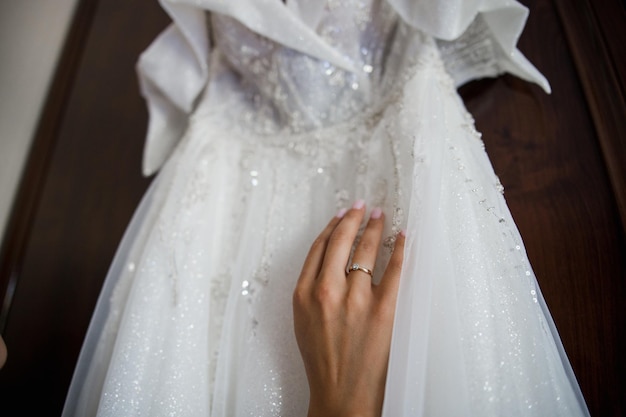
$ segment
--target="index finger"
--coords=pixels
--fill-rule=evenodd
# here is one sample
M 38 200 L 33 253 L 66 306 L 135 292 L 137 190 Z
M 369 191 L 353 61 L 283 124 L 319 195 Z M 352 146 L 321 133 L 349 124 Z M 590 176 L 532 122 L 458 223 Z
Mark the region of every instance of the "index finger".
M 313 242 L 303 265 L 300 276 L 297 282 L 297 287 L 308 286 L 313 282 L 320 272 L 327 247 L 329 239 L 334 230 L 339 223 L 346 212 L 346 210 L 342 209 L 330 221 L 320 234 Z

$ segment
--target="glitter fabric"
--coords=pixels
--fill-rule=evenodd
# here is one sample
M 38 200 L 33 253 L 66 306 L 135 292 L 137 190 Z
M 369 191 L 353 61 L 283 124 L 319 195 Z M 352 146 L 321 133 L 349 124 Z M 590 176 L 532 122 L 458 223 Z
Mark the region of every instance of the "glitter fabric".
M 64 415 L 135 416 L 305 416 L 309 390 L 293 333 L 291 295 L 309 245 L 331 216 L 359 197 L 385 212 L 384 247 L 374 269 L 374 282 L 381 277 L 397 232 L 407 228 L 407 242 L 394 330 L 383 416 L 585 416 L 585 405 L 538 287 L 520 237 L 504 201 L 503 188 L 492 169 L 472 119 L 455 91 L 460 82 L 508 71 L 547 86 L 544 79 L 511 44 L 524 23 L 525 9 L 512 1 L 493 1 L 486 7 L 471 1 L 333 0 L 323 1 L 235 0 L 163 0 L 174 22 L 141 57 L 139 70 L 151 117 L 146 150 L 146 170 L 161 169 L 131 224 L 108 277 L 74 376 Z M 505 28 L 496 24 L 502 11 L 512 23 Z

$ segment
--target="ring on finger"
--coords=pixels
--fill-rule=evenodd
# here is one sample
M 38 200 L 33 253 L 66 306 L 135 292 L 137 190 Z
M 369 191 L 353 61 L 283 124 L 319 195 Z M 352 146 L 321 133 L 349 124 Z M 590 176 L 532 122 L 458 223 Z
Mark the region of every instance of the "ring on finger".
M 372 277 L 373 277 L 373 273 L 372 269 L 371 269 L 364 267 L 357 263 L 353 263 L 353 264 L 347 266 L 346 269 L 346 275 L 349 275 L 350 272 L 356 271 L 360 271 L 364 272 Z

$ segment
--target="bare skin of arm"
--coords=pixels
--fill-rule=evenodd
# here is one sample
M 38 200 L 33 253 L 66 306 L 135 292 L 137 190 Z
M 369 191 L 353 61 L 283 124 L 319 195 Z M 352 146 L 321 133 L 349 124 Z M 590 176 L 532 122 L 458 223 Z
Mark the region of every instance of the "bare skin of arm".
M 359 417 L 381 416 L 393 321 L 402 262 L 405 237 L 403 233 L 398 234 L 392 256 L 379 285 L 374 285 L 369 274 L 360 270 L 352 271 L 346 275 L 346 268 L 355 239 L 365 215 L 365 207 L 362 201 L 357 201 L 350 210 L 341 212 L 332 219 L 313 244 L 306 259 L 293 296 L 294 322 L 296 338 L 304 363 L 310 390 L 309 417 Z M 380 209 L 373 209 L 365 228 L 351 260 L 370 269 L 374 267 L 383 232 L 384 217 Z

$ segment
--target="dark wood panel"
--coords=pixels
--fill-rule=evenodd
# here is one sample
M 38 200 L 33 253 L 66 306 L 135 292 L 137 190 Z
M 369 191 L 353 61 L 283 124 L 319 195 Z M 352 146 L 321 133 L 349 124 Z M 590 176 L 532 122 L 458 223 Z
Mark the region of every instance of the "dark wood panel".
M 1 415 L 60 415 L 77 356 L 104 277 L 126 225 L 148 183 L 141 175 L 141 155 L 147 119 L 144 102 L 140 97 L 134 68 L 138 55 L 169 22 L 156 1 L 152 0 L 83 0 L 72 25 L 81 29 L 71 35 L 56 77 L 52 95 L 47 103 L 12 220 L 19 227 L 10 229 L 6 237 L 1 271 L 11 271 L 17 282 L 11 307 L 3 334 L 9 350 L 8 362 L 0 374 Z
M 624 50 L 626 45 L 626 10 L 616 1 L 601 1 L 579 0 L 574 9 L 569 1 L 555 0 L 556 4 L 583 90 L 596 130 L 598 142 L 603 153 L 610 180 L 621 216 L 622 226 L 626 231 L 626 167 L 624 163 L 626 156 L 626 100 L 625 94 L 626 60 Z
M 553 91 L 551 95 L 544 94 L 540 89 L 509 76 L 478 83 L 462 90 L 467 107 L 475 117 L 496 171 L 505 187 L 505 196 L 524 239 L 529 257 L 593 416 L 620 416 L 626 413 L 623 351 L 625 347 L 624 332 L 626 325 L 623 303 L 625 299 L 626 255 L 623 228 L 599 136 L 610 131 L 601 120 L 594 120 L 571 51 L 566 32 L 562 28 L 555 4 L 547 0 L 527 1 L 532 13 L 526 30 L 518 46 L 550 81 Z M 614 105 L 615 98 L 611 96 L 594 104 L 600 109 Z M 626 131 L 614 125 L 612 132 L 626 136 Z M 614 153 L 614 159 L 624 163 L 623 154 Z M 594 71 L 592 62 L 586 62 L 589 71 Z
M 40 128 L 0 260 L 0 283 L 6 284 L 11 276 L 18 281 L 3 334 L 9 347 L 9 361 L 0 374 L 1 415 L 58 415 L 96 298 L 115 249 L 147 182 L 139 173 L 146 119 L 145 106 L 138 94 L 134 65 L 138 55 L 168 22 L 155 0 L 83 0 Z M 624 350 L 625 316 L 623 310 L 626 249 L 616 198 L 600 141 L 599 121 L 590 108 L 579 69 L 589 57 L 579 52 L 576 65 L 571 52 L 571 34 L 562 28 L 560 19 L 581 19 L 581 12 L 572 7 L 573 18 L 557 14 L 559 0 L 528 0 L 532 13 L 519 47 L 551 81 L 554 93 L 547 96 L 537 87 L 509 76 L 472 83 L 460 91 L 474 116 L 496 170 L 506 188 L 505 195 L 525 241 L 530 257 L 593 416 L 619 416 L 626 413 L 622 393 L 626 392 Z M 614 112 L 611 90 L 594 105 L 599 109 Z M 623 125 L 613 124 L 624 139 Z M 624 156 L 614 151 L 616 159 L 623 164 Z M 606 50 L 615 50 L 609 42 Z
M 79 3 L 63 51 L 46 103 L 33 143 L 32 147 L 17 194 L 1 250 L 0 277 L 0 292 L 4 295 L 0 319 L 0 331 L 4 331 L 12 298 L 17 280 L 20 274 L 21 259 L 32 227 L 32 223 L 44 184 L 62 117 L 79 65 L 93 18 L 96 2 L 86 0 Z

